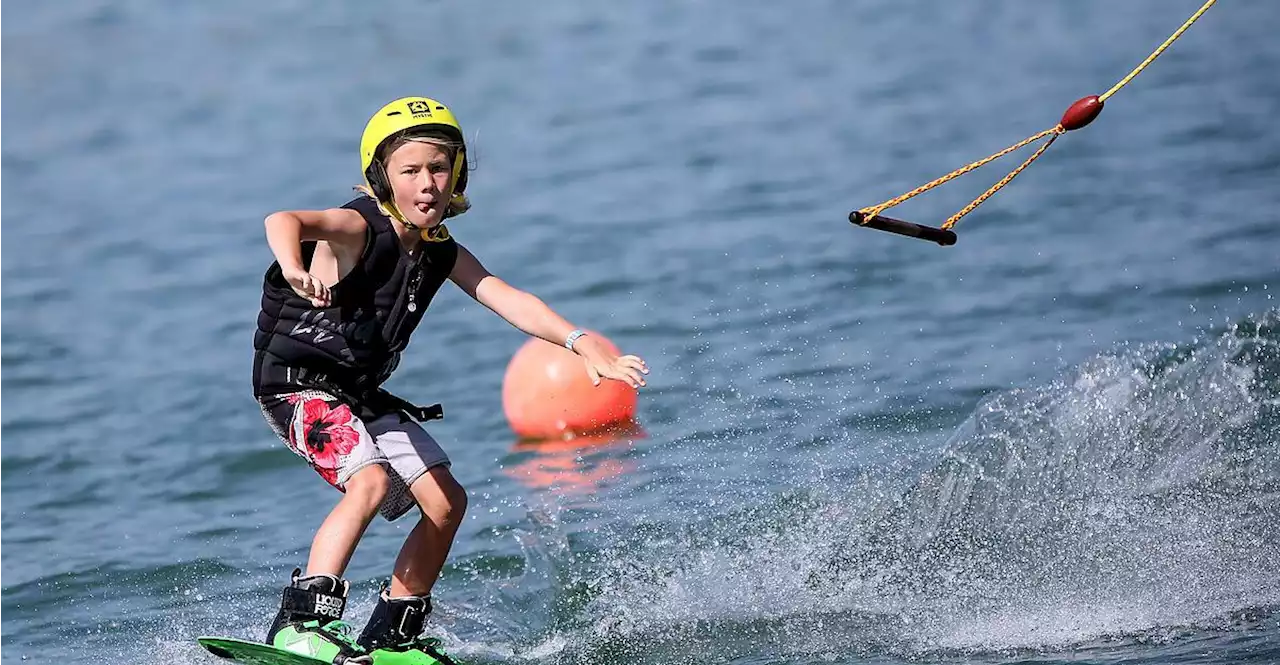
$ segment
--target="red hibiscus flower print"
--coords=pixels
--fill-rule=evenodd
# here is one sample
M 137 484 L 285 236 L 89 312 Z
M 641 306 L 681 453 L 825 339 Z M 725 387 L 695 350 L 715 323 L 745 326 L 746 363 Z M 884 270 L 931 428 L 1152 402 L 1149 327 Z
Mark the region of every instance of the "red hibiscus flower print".
M 307 458 L 320 475 L 328 482 L 336 487 L 341 456 L 348 454 L 359 443 L 360 435 L 353 425 L 354 417 L 347 405 L 341 403 L 334 406 L 319 397 L 302 401 L 300 410 L 301 426 L 300 433 L 296 427 L 290 432 L 292 447 Z

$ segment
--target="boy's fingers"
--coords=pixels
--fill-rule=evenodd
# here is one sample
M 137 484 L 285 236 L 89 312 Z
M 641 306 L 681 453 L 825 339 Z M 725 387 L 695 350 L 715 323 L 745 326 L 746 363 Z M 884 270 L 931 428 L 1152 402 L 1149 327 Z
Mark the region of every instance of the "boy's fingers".
M 633 368 L 644 373 L 648 373 L 648 368 L 642 360 L 634 356 L 624 356 L 620 359 L 625 367 Z
M 621 356 L 619 360 L 624 362 L 628 366 L 636 368 L 644 373 L 648 373 L 648 367 L 644 360 L 634 355 L 624 355 L 626 356 Z

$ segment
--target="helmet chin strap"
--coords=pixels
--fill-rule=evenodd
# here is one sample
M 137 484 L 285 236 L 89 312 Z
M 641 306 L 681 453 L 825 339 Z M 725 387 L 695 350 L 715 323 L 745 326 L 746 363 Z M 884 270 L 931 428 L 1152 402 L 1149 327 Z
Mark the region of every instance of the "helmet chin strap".
M 407 220 L 403 214 L 393 202 L 381 203 L 379 204 L 388 212 L 393 219 L 409 230 L 413 231 L 417 231 L 422 240 L 430 242 L 447 240 L 450 237 L 447 229 L 442 222 L 434 226 L 428 227 L 419 226 Z
M 424 228 L 410 222 L 399 211 L 396 206 L 394 218 L 398 221 L 405 227 L 410 230 L 421 231 L 425 230 Z

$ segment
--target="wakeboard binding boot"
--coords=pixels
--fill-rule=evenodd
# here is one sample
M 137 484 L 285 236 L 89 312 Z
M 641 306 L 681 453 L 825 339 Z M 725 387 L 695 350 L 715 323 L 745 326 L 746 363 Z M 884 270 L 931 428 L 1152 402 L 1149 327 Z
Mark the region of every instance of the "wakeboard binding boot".
M 372 657 L 352 639 L 350 626 L 341 620 L 344 612 L 349 588 L 347 581 L 331 575 L 319 575 L 300 577 L 301 570 L 295 569 L 291 578 L 291 584 L 284 588 L 280 608 L 267 634 L 266 643 L 278 649 L 305 655 L 338 665 L 367 665 L 373 662 Z
M 357 640 L 360 646 L 370 653 L 378 665 L 460 665 L 442 650 L 440 640 L 421 636 L 427 618 L 432 609 L 430 596 L 390 597 L 385 585 L 368 623 Z

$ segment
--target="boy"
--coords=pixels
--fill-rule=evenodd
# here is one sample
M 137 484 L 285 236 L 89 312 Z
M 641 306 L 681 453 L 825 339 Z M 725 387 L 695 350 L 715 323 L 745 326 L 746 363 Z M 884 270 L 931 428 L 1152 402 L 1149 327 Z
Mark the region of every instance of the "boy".
M 533 295 L 516 289 L 489 273 L 471 253 L 452 238 L 443 220 L 467 211 L 465 137 L 453 115 L 442 103 L 423 97 L 408 97 L 386 104 L 367 124 L 361 142 L 363 194 L 336 210 L 277 212 L 265 218 L 267 240 L 276 260 L 267 273 L 255 340 L 254 391 L 267 420 L 283 441 L 344 495 L 316 532 L 304 576 L 296 570 L 267 636 L 268 644 L 338 663 L 412 663 L 426 665 L 451 662 L 434 640 L 419 637 L 430 609 L 430 591 L 441 569 L 467 505 L 466 493 L 450 474 L 448 455 L 415 421 L 439 417 L 439 412 L 414 406 L 381 389 L 435 293 L 447 279 L 521 331 L 569 348 L 584 358 L 585 370 L 597 384 L 602 377 L 643 387 L 647 366 L 636 355 L 615 356 L 594 338 L 573 326 Z M 375 512 L 393 521 L 416 505 L 423 513 L 398 554 L 391 579 L 363 632 L 353 641 L 342 621 L 349 584 L 341 576 Z

